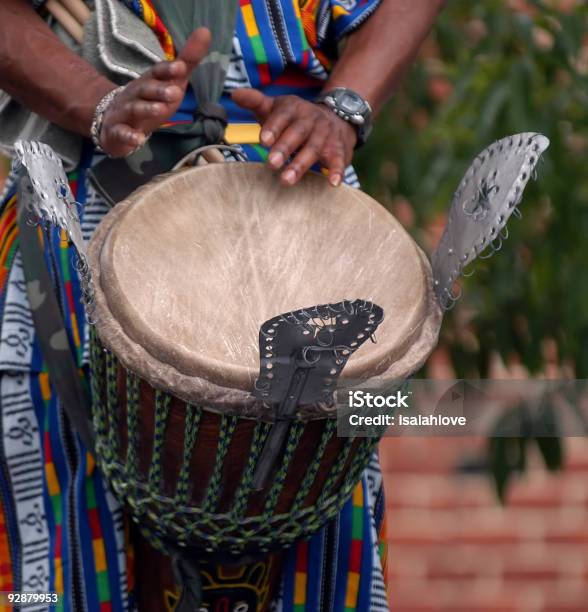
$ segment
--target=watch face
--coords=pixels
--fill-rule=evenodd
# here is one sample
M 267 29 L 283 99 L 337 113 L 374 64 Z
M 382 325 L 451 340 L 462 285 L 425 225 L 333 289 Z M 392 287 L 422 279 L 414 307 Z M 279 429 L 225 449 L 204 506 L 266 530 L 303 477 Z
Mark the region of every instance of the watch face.
M 339 107 L 345 112 L 351 115 L 357 113 L 361 113 L 365 110 L 363 100 L 357 95 L 352 92 L 344 92 L 340 97 L 338 101 Z

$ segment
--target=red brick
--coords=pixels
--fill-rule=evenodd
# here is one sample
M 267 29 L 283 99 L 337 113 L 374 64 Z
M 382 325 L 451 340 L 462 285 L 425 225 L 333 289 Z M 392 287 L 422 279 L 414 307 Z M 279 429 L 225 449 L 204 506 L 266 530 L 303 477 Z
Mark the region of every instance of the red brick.
M 441 608 L 436 605 L 431 605 L 415 603 L 413 604 L 406 604 L 402 602 L 396 602 L 393 600 L 391 609 L 395 612 L 441 612 Z
M 559 527 L 548 530 L 545 536 L 545 540 L 547 544 L 567 544 L 581 546 L 588 546 L 588 523 L 582 528 L 567 527 L 563 525 Z
M 548 536 L 557 535 L 564 535 L 576 532 L 582 534 L 588 530 L 588 514 L 585 507 L 574 505 L 567 505 L 556 513 L 547 513 L 551 517 L 546 523 L 546 531 Z
M 584 471 L 588 472 L 588 446 L 585 438 L 565 438 L 565 448 L 566 452 L 565 459 L 565 467 L 566 471 Z
M 477 508 L 488 506 L 495 507 L 497 502 L 491 482 L 486 478 L 458 476 L 448 476 L 444 474 L 429 474 L 424 477 L 420 474 L 411 474 L 395 473 L 386 475 L 386 481 L 389 485 L 386 494 L 386 502 L 388 507 L 401 509 L 416 508 L 438 510 Z
M 418 604 L 410 605 L 404 605 L 401 603 L 399 604 L 393 604 L 392 610 L 395 612 L 440 612 L 440 608 L 436 606 L 422 605 Z
M 588 606 L 587 602 L 578 602 L 574 604 L 564 605 L 549 605 L 543 608 L 543 612 L 587 612 Z
M 444 581 L 430 580 L 426 583 L 421 581 L 407 581 L 391 584 L 392 600 L 392 612 L 401 609 L 416 609 L 420 606 L 436 607 L 440 612 L 521 612 L 526 609 L 524 605 L 529 596 L 524 590 L 502 589 L 500 584 L 495 581 L 475 582 L 468 580 Z
M 512 568 L 504 571 L 503 576 L 506 581 L 519 581 L 536 582 L 549 581 L 556 582 L 561 576 L 560 572 L 555 568 L 551 567 L 539 568 Z
M 495 579 L 501 576 L 503 564 L 502 557 L 503 551 L 487 550 L 481 555 L 479 547 L 471 546 L 443 546 L 429 550 L 426 560 L 427 576 L 433 580 L 467 580 L 472 581 L 476 579 Z
M 381 452 L 387 491 L 387 509 L 392 612 L 588 612 L 588 446 L 584 440 L 572 440 L 567 452 L 567 462 L 572 469 L 553 475 L 548 474 L 537 456 L 533 457 L 525 476 L 511 483 L 506 506 L 501 507 L 496 500 L 489 476 L 460 476 L 454 469 L 459 459 L 482 451 L 484 441 L 473 439 L 385 439 Z
M 543 477 L 543 474 L 538 474 L 533 477 L 527 477 L 525 480 L 514 483 L 507 495 L 507 507 L 514 507 L 545 508 L 554 507 L 558 507 L 564 505 L 568 500 L 567 484 L 565 478 L 555 476 L 549 477 Z
M 478 568 L 470 566 L 468 567 L 460 566 L 441 565 L 443 566 L 433 567 L 429 568 L 427 575 L 429 579 L 434 580 L 473 580 L 479 577 L 480 573 Z
M 568 582 L 570 581 L 563 581 L 559 584 L 543 588 L 544 602 L 544 612 L 553 612 L 556 610 L 563 612 L 574 612 L 581 610 L 584 612 L 588 609 L 588 585 L 578 581 Z
M 391 437 L 382 439 L 380 446 L 380 460 L 382 469 L 385 474 L 401 472 L 412 473 L 452 473 L 460 459 L 467 453 L 472 453 L 474 449 L 478 449 L 484 442 L 477 438 L 449 438 Z

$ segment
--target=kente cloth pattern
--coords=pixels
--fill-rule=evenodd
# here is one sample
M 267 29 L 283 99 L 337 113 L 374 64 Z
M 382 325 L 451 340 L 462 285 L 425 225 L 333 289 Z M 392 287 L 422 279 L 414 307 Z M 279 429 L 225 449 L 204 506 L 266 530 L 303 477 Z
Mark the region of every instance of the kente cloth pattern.
M 101 478 L 55 397 L 36 339 L 26 295 L 16 222 L 16 188 L 10 176 L 0 200 L 0 591 L 19 590 L 55 591 L 64 596 L 58 610 L 103 612 L 133 609 L 133 560 L 124 513 Z M 230 90 L 253 85 L 268 95 L 294 94 L 310 100 L 319 92 L 331 66 L 336 41 L 373 13 L 378 0 L 302 1 L 240 0 L 233 49 L 222 101 L 232 122 L 254 122 L 253 118 L 230 102 Z M 381 540 L 384 510 L 380 471 L 375 456 L 341 514 L 307 542 L 300 542 L 287 552 L 280 595 L 272 607 L 276 610 L 341 612 L 345 610 L 378 611 L 388 609 L 383 578 Z M 46 259 L 62 309 L 70 345 L 81 369 L 88 363 L 88 329 L 81 302 L 81 291 L 73 250 L 58 229 L 43 233 Z M 68 177 L 79 207 L 84 237 L 88 240 L 108 209 L 89 184 L 85 171 L 97 158 L 88 144 L 78 169 Z M 154 29 L 167 56 L 174 57 L 173 42 L 147 0 L 134 0 L 126 3 Z M 190 91 L 172 122 L 189 121 L 196 103 Z M 261 146 L 244 145 L 243 150 L 251 161 L 265 160 L 268 152 Z M 345 173 L 345 182 L 357 186 L 356 174 L 350 166 Z M 46 609 L 41 605 L 27 608 L 34 611 Z

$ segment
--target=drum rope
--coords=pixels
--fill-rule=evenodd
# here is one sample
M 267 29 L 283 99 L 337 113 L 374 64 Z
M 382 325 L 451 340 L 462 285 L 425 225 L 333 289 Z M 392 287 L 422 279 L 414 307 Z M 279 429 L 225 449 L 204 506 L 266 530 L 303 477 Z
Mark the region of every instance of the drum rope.
M 371 439 L 355 440 L 356 449 L 353 461 L 349 460 L 354 447 L 354 439 L 348 439 L 329 473 L 317 502 L 306 507 L 302 507 L 321 467 L 321 460 L 336 428 L 336 419 L 329 419 L 322 434 L 316 454 L 303 479 L 293 503 L 287 512 L 274 514 L 307 423 L 300 421 L 292 423 L 279 465 L 261 513 L 246 517 L 248 499 L 253 492 L 252 479 L 264 441 L 272 427 L 271 423 L 263 422 L 256 423 L 245 468 L 230 511 L 223 513 L 212 512 L 221 492 L 222 469 L 227 459 L 228 447 L 236 429 L 237 417 L 224 415 L 221 425 L 215 463 L 204 502 L 198 506 L 188 506 L 191 461 L 203 412 L 199 407 L 187 405 L 183 459 L 173 497 L 165 496 L 162 487 L 161 463 L 165 430 L 169 415 L 171 396 L 156 391 L 154 439 L 150 470 L 147 477 L 142 477 L 134 458 L 127 455 L 137 452 L 136 441 L 139 435 L 139 414 L 132 407 L 136 387 L 138 397 L 140 381 L 119 363 L 116 357 L 103 349 L 96 332 L 92 329 L 92 372 L 94 421 L 97 435 L 98 460 L 102 471 L 117 495 L 131 507 L 133 520 L 147 539 L 160 551 L 167 553 L 180 547 L 199 545 L 210 552 L 226 551 L 235 557 L 250 549 L 267 550 L 288 546 L 298 539 L 311 536 L 322 525 L 335 516 L 351 494 L 377 442 Z M 120 413 L 120 401 L 114 401 L 119 370 L 127 375 L 127 419 L 129 446 L 124 462 L 114 451 L 113 443 L 112 412 Z M 336 487 L 344 476 L 344 483 Z
M 192 453 L 196 440 L 202 413 L 202 410 L 190 404 L 186 404 L 185 433 L 184 438 L 182 462 L 176 486 L 175 503 L 178 507 L 185 505 L 188 500 L 190 469 Z
M 369 462 L 371 456 L 377 448 L 380 438 L 368 438 L 361 440 L 361 447 L 357 452 L 352 466 L 346 474 L 342 490 L 349 490 L 351 492 L 361 477 L 361 474 Z M 363 466 L 359 471 L 358 466 Z
M 255 468 L 262 451 L 267 436 L 271 428 L 271 424 L 266 422 L 261 421 L 256 423 L 250 447 L 248 460 L 244 470 L 240 484 L 236 492 L 231 513 L 236 523 L 243 518 L 247 507 L 247 502 L 252 489 L 252 485 Z
M 305 424 L 298 421 L 291 424 L 283 456 L 280 466 L 274 477 L 274 481 L 267 496 L 266 502 L 262 516 L 269 519 L 277 503 L 279 496 L 283 489 L 283 487 L 292 458 L 298 446 L 299 441 L 305 428 Z
M 125 471 L 133 478 L 137 478 L 138 474 L 138 454 L 139 440 L 138 421 L 139 399 L 139 391 L 140 379 L 127 371 L 126 382 L 126 389 L 127 395 L 126 400 L 127 422 L 127 436 L 128 438 Z
M 98 437 L 104 436 L 105 432 L 105 415 L 103 409 L 102 395 L 100 383 L 105 379 L 105 355 L 104 350 L 97 339 L 97 333 L 94 327 L 90 326 L 90 345 L 91 357 L 90 362 L 91 374 L 90 378 L 91 382 L 92 397 L 93 427 Z
M 118 366 L 117 361 L 112 353 L 108 352 L 106 356 L 107 397 L 108 425 L 108 442 L 110 451 L 114 457 L 118 454 L 119 446 L 118 398 L 117 393 Z
M 346 438 L 344 447 L 341 450 L 323 486 L 323 489 L 317 502 L 318 507 L 323 506 L 330 495 L 334 486 L 341 476 L 348 459 L 350 452 L 355 440 L 354 438 Z
M 221 493 L 224 462 L 233 434 L 237 425 L 238 419 L 236 416 L 221 415 L 221 426 L 219 432 L 214 469 L 208 484 L 206 496 L 202 504 L 204 513 L 212 513 L 216 507 L 219 498 Z
M 323 456 L 329 441 L 331 441 L 336 430 L 336 419 L 327 419 L 319 444 L 317 448 L 312 462 L 308 467 L 300 488 L 296 496 L 290 511 L 293 513 L 297 512 L 302 506 L 315 480 L 322 463 Z
M 359 481 L 373 451 L 379 441 L 367 438 L 360 442 L 362 449 L 351 465 L 344 482 L 337 492 L 330 495 L 322 495 L 316 503 L 295 513 L 290 512 L 286 520 L 280 525 L 275 525 L 272 534 L 273 541 L 279 541 L 284 545 L 291 544 L 296 540 L 310 536 L 329 520 L 335 517 L 351 495 L 354 488 Z M 341 470 L 336 465 L 331 475 L 335 482 L 341 477 Z
M 231 514 L 210 514 L 197 507 L 176 507 L 173 500 L 163 495 L 151 492 L 147 484 L 142 482 L 133 483 L 134 496 L 126 494 L 129 488 L 119 486 L 126 476 L 120 463 L 115 463 L 109 471 L 114 489 L 121 494 L 134 510 L 133 520 L 140 525 L 143 533 L 158 549 L 164 552 L 170 547 L 164 544 L 172 531 L 178 543 L 183 546 L 196 540 L 204 543 L 207 551 L 229 550 L 235 555 L 249 546 L 264 549 L 287 546 L 297 539 L 310 536 L 322 525 L 335 516 L 351 494 L 375 446 L 371 438 L 359 461 L 354 463 L 343 486 L 333 495 L 327 497 L 323 503 L 304 508 L 297 513 L 290 512 L 277 515 L 246 517 L 236 524 Z M 146 513 L 152 524 L 147 527 L 140 519 Z M 147 511 L 146 506 L 156 507 L 157 513 Z M 167 507 L 171 508 L 169 513 L 162 511 Z
M 155 492 L 162 489 L 163 483 L 162 454 L 166 428 L 171 400 L 171 396 L 161 390 L 156 390 L 155 397 L 155 417 L 153 439 L 153 446 L 151 460 L 151 465 L 149 470 L 148 479 L 149 488 Z

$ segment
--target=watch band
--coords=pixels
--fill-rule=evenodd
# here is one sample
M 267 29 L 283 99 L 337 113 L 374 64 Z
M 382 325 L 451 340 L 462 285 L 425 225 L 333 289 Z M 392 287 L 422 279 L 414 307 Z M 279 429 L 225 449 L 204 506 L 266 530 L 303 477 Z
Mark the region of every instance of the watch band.
M 372 121 L 373 113 L 369 102 L 356 92 L 347 88 L 339 87 L 324 92 L 315 99 L 315 103 L 324 104 L 341 118 L 346 121 L 355 126 L 358 138 L 356 148 L 364 144 L 369 136 L 373 126 Z

